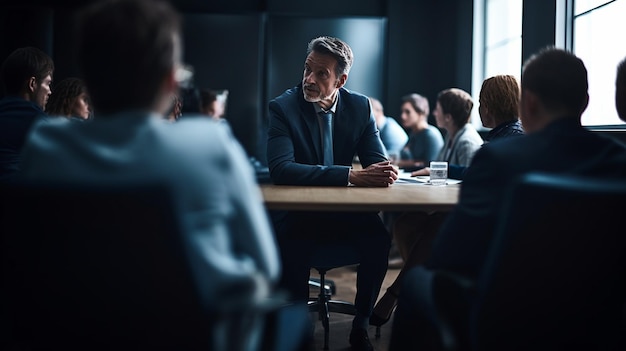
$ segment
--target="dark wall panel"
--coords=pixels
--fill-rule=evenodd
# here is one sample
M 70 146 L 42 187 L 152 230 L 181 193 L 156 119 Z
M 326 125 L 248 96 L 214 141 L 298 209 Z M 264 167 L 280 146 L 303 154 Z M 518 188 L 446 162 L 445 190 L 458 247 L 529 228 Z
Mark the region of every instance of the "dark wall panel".
M 307 18 L 274 16 L 269 18 L 268 24 L 267 57 L 267 103 L 272 98 L 280 94 L 285 90 L 295 86 L 301 81 L 308 42 L 313 38 L 324 35 L 335 36 L 345 41 L 351 46 L 354 56 L 354 62 L 346 84 L 347 88 L 368 95 L 380 96 L 384 89 L 384 52 L 386 20 L 382 18 Z
M 63 79 L 72 76 L 80 77 L 82 74 L 79 67 L 77 57 L 77 40 L 76 35 L 77 15 L 77 11 L 73 10 L 57 10 L 54 14 L 54 30 L 53 34 L 54 42 L 54 54 L 53 58 L 55 62 L 55 74 L 54 81 L 58 82 Z
M 264 17 L 258 14 L 242 15 L 202 14 L 184 13 L 184 62 L 194 67 L 195 74 L 194 79 L 195 86 L 199 88 L 228 89 L 229 93 L 226 118 L 229 122 L 235 135 L 250 155 L 255 155 L 261 108 L 262 51 L 263 47 Z
M 525 61 L 533 54 L 539 51 L 544 47 L 554 45 L 555 41 L 555 28 L 554 19 L 556 16 L 556 1 L 534 0 L 523 0 L 522 41 L 522 60 Z
M 387 99 L 382 102 L 388 115 L 399 120 L 401 99 L 403 95 L 416 92 L 428 98 L 432 112 L 438 91 L 452 87 L 458 87 L 471 92 L 472 26 L 472 3 L 465 0 L 440 0 L 436 2 L 409 1 L 405 2 L 388 1 L 389 27 L 388 68 L 388 84 Z M 435 124 L 432 113 L 428 122 Z
M 4 61 L 14 50 L 20 47 L 30 46 L 37 47 L 52 57 L 53 55 L 53 42 L 52 38 L 53 28 L 53 11 L 51 8 L 38 6 L 32 7 L 0 4 L 0 63 Z M 0 98 L 4 95 L 3 88 L 0 87 Z
M 301 15 L 312 17 L 315 16 L 320 16 L 324 17 L 329 16 L 386 16 L 385 12 L 387 0 L 318 0 L 314 2 L 287 0 L 267 0 L 267 9 L 269 13 L 280 14 Z M 388 0 L 392 2 L 398 0 Z

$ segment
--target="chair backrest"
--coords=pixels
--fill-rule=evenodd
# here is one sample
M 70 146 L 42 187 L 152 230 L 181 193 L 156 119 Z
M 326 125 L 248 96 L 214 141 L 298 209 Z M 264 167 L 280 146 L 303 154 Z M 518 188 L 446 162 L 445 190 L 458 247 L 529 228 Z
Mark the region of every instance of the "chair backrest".
M 201 305 L 184 252 L 179 225 L 170 194 L 165 187 L 153 184 L 118 184 L 105 186 L 13 182 L 0 186 L 0 232 L 2 236 L 3 314 L 11 335 L 4 337 L 37 349 L 183 349 L 188 350 L 209 349 L 211 340 L 211 317 Z
M 354 246 L 346 243 L 338 243 L 330 242 L 323 244 L 321 243 L 315 244 L 310 260 L 311 267 L 321 271 L 325 271 L 331 269 L 346 266 L 358 264 L 360 263 L 360 258 Z
M 569 350 L 573 349 L 602 350 L 614 349 L 618 343 L 622 309 L 625 295 L 626 263 L 626 232 L 623 215 L 626 204 L 626 181 L 593 179 L 561 175 L 535 174 L 523 175 L 511 190 L 500 216 L 493 243 L 477 285 L 477 302 L 473 309 L 470 325 L 472 343 L 475 350 Z

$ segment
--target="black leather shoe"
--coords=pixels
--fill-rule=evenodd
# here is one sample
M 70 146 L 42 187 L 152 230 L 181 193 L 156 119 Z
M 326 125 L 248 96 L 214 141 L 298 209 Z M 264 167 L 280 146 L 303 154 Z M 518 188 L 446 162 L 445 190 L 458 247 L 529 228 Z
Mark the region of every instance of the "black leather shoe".
M 391 290 L 387 290 L 385 294 L 382 297 L 377 303 L 374 308 L 373 312 L 370 318 L 369 324 L 378 327 L 382 326 L 390 320 L 392 313 L 395 309 L 397 304 L 397 296 Z
M 371 343 L 368 336 L 367 330 L 360 328 L 352 329 L 350 334 L 349 341 L 351 346 L 351 350 L 358 351 L 374 351 L 373 345 Z

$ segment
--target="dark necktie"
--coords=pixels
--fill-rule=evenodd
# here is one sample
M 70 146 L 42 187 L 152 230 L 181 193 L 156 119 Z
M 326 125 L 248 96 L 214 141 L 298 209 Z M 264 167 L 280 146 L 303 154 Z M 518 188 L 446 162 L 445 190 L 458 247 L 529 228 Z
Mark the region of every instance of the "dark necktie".
M 332 130 L 332 112 L 320 112 L 319 115 L 321 119 L 322 135 L 322 141 L 324 166 L 330 166 L 334 164 L 333 155 Z

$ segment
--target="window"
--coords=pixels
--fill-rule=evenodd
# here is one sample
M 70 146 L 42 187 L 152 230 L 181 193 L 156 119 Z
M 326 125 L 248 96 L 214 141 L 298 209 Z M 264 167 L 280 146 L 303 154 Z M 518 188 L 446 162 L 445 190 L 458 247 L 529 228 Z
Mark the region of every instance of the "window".
M 590 99 L 588 107 L 582 117 L 582 124 L 586 126 L 613 125 L 623 125 L 626 123 L 620 120 L 615 109 L 615 80 L 617 65 L 626 55 L 626 46 L 622 45 L 623 35 L 626 31 L 626 21 L 622 20 L 626 12 L 626 0 L 574 0 L 572 22 L 572 41 L 571 46 L 572 52 L 583 60 L 588 70 L 589 90 Z
M 626 21 L 622 20 L 626 12 L 626 0 L 558 0 L 555 21 L 555 45 L 571 51 L 583 60 L 588 70 L 590 103 L 582 117 L 582 124 L 590 127 L 607 126 L 624 128 L 626 123 L 620 120 L 615 109 L 615 76 L 618 63 L 626 57 L 626 46 L 622 45 L 622 34 L 626 32 Z M 523 63 L 521 55 L 522 47 L 522 10 L 523 0 L 475 0 L 474 5 L 474 31 L 472 95 L 477 102 L 482 80 L 496 74 L 512 74 L 519 79 Z M 476 107 L 473 112 L 472 122 L 479 130 L 483 129 Z
M 519 80 L 521 75 L 522 57 L 522 0 L 476 0 L 474 4 L 474 30 L 472 88 L 472 96 L 475 102 L 475 107 L 473 110 L 472 123 L 480 130 L 486 129 L 482 126 L 478 113 L 478 97 L 483 80 L 489 77 L 500 74 L 508 74 L 513 75 Z

